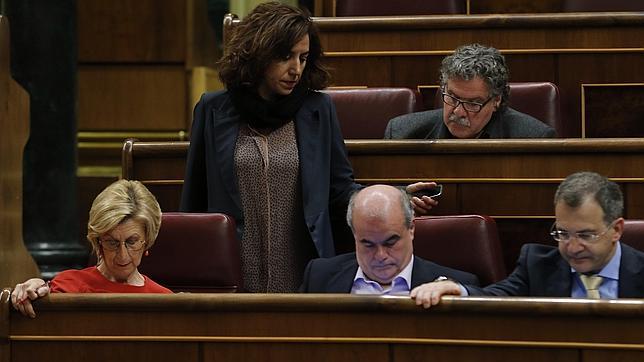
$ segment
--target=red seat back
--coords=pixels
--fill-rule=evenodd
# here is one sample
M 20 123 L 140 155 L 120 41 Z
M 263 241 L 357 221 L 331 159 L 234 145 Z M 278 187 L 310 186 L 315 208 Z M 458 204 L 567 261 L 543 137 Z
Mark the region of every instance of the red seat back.
M 389 120 L 397 116 L 417 111 L 416 94 L 411 89 L 405 88 L 362 88 L 360 89 L 328 89 L 323 91 L 330 95 L 335 105 L 337 114 L 344 139 L 382 139 Z
M 482 284 L 486 285 L 504 279 L 506 275 L 496 223 L 490 217 L 478 215 L 454 215 L 452 216 L 427 216 L 415 218 L 414 254 L 423 258 L 445 266 L 472 273 L 478 276 Z
M 239 244 L 236 234 L 236 226 L 234 220 L 227 215 L 215 213 L 191 213 L 167 212 L 162 214 L 162 221 L 158 236 L 153 246 L 149 251 L 149 256 L 144 256 L 138 269 L 143 274 L 160 284 L 176 292 L 236 292 L 243 289 Z M 90 257 L 89 265 L 96 265 L 96 259 L 93 253 Z

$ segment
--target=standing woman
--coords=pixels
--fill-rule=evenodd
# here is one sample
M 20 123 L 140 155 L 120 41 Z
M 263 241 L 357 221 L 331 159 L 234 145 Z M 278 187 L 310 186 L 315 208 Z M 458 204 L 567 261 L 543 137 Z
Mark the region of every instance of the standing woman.
M 333 105 L 328 95 L 317 91 L 329 85 L 329 73 L 321 64 L 322 53 L 318 31 L 305 11 L 276 2 L 259 4 L 235 29 L 219 63 L 219 75 L 226 87 L 225 91 L 204 94 L 195 108 L 181 206 L 183 212 L 223 212 L 235 218 L 241 242 L 242 267 L 245 289 L 251 292 L 293 292 L 298 289 L 306 263 L 313 257 L 330 257 L 335 255 L 330 215 L 337 213 L 342 220 L 351 193 L 362 187 L 355 183 Z M 425 200 L 426 210 L 434 204 Z

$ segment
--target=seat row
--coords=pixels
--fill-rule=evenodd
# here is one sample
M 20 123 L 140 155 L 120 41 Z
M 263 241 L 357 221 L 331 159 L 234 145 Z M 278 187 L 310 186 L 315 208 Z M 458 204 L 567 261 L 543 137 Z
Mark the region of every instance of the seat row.
M 243 291 L 242 275 L 240 262 L 239 245 L 236 235 L 234 219 L 226 215 L 214 213 L 190 213 L 168 212 L 163 214 L 161 227 L 154 248 L 150 250 L 150 255 L 141 263 L 140 272 L 176 292 L 234 292 Z M 428 216 L 415 218 L 414 254 L 437 263 L 476 274 L 484 285 L 499 281 L 507 276 L 496 224 L 490 217 L 479 215 L 454 215 L 450 216 Z M 623 242 L 644 251 L 644 220 L 627 220 L 622 238 Z
M 432 87 L 430 88 L 421 88 L 415 91 L 407 88 L 366 88 L 344 89 L 329 89 L 325 90 L 331 97 L 335 105 L 344 139 L 379 139 L 383 138 L 388 121 L 397 116 L 423 110 L 443 108 L 440 88 Z M 560 111 L 560 97 L 558 88 L 555 84 L 548 82 L 521 82 L 519 83 L 510 83 L 510 92 L 509 103 L 512 108 L 535 117 L 555 129 L 560 137 L 567 137 L 562 126 Z

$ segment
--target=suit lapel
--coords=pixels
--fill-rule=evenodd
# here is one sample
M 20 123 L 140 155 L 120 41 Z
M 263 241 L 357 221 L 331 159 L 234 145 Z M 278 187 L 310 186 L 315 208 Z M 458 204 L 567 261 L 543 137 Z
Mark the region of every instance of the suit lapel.
M 543 288 L 543 294 L 538 294 L 538 290 L 532 291 L 530 292 L 535 296 L 566 297 L 571 297 L 571 271 L 570 266 L 560 255 L 558 251 L 557 252 L 556 257 L 552 264 L 543 269 L 543 275 L 545 276 Z
M 415 256 L 414 257 L 413 266 L 411 280 L 411 286 L 410 290 L 422 284 L 430 282 L 434 280 L 440 276 L 436 271 L 431 268 L 431 264 Z
M 237 180 L 235 176 L 236 172 L 234 168 L 234 155 L 236 143 L 239 131 L 239 125 L 240 119 L 238 115 L 231 116 L 224 112 L 219 113 L 213 109 L 213 120 L 214 124 L 213 128 L 214 132 L 215 144 L 214 156 L 217 167 L 221 170 L 219 173 L 223 178 L 222 182 L 227 191 L 232 197 L 238 209 L 242 210 Z M 226 115 L 222 118 L 217 118 L 218 115 Z
M 354 253 L 352 258 L 342 263 L 336 272 L 329 280 L 327 287 L 327 293 L 350 293 L 353 285 L 353 281 L 357 271 L 358 267 L 357 261 Z
M 644 295 L 644 279 L 642 276 L 644 266 L 637 256 L 636 252 L 630 247 L 622 243 L 621 246 L 622 250 L 622 254 L 620 262 L 618 296 L 621 298 L 642 298 Z

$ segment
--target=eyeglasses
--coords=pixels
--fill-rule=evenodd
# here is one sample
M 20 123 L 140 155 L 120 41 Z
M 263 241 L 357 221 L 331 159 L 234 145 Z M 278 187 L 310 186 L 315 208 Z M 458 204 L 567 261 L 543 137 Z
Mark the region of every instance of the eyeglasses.
M 442 98 L 444 103 L 452 107 L 456 108 L 460 105 L 462 105 L 464 110 L 468 112 L 476 113 L 480 112 L 485 105 L 494 97 L 490 96 L 487 100 L 482 103 L 470 101 L 465 101 L 450 95 L 442 91 Z
M 115 251 L 119 249 L 122 242 L 128 251 L 138 251 L 142 249 L 146 244 L 145 240 L 133 239 L 128 239 L 124 241 L 115 240 L 111 239 L 104 240 L 99 240 L 100 245 L 107 250 L 111 251 Z
M 570 242 L 572 238 L 576 238 L 580 242 L 586 244 L 592 244 L 598 240 L 610 230 L 613 228 L 614 220 L 604 231 L 600 233 L 592 232 L 571 232 L 564 230 L 558 230 L 556 227 L 556 223 L 553 224 L 551 228 L 550 234 L 553 238 L 555 240 L 559 242 L 568 243 Z

